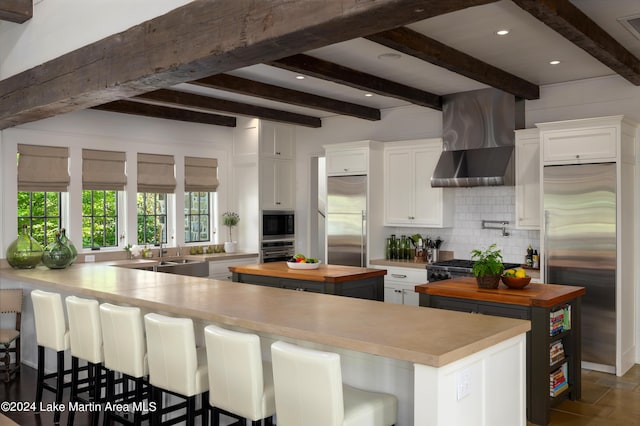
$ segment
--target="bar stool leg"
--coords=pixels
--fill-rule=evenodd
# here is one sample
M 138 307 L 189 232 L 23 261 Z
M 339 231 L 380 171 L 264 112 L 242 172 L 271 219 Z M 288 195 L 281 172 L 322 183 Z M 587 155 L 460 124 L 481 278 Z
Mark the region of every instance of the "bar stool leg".
M 64 366 L 64 351 L 57 351 L 57 368 L 58 370 L 56 380 L 56 399 L 55 399 L 57 407 L 58 407 L 62 404 L 64 384 L 64 377 L 65 373 Z M 54 414 L 54 423 L 60 423 L 61 412 L 60 410 L 56 410 Z
M 40 413 L 39 409 L 41 405 L 43 393 L 43 387 L 45 372 L 44 374 L 45 352 L 45 347 L 38 345 L 37 378 L 36 399 L 37 409 L 37 413 Z
M 77 397 L 78 393 L 78 384 L 79 376 L 78 378 L 79 361 L 77 357 L 72 357 L 71 378 L 71 382 L 70 401 L 75 401 Z M 68 417 L 67 425 L 71 426 L 74 424 L 75 410 L 69 410 Z

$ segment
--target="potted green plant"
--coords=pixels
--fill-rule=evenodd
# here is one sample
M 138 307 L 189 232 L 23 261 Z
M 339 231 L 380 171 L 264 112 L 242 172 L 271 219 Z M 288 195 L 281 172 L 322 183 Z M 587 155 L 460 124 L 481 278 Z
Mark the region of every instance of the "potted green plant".
M 501 250 L 497 248 L 496 244 L 494 243 L 484 250 L 476 249 L 472 250 L 471 254 L 471 258 L 474 262 L 472 270 L 477 282 L 479 288 L 498 288 L 500 277 L 504 269 L 503 260 Z
M 236 245 L 236 241 L 234 241 L 232 235 L 232 231 L 233 227 L 237 226 L 240 219 L 238 214 L 235 212 L 225 212 L 222 216 L 223 221 L 223 225 L 228 227 L 229 233 L 229 240 L 224 243 L 225 248 L 225 252 L 230 253 L 235 252 Z

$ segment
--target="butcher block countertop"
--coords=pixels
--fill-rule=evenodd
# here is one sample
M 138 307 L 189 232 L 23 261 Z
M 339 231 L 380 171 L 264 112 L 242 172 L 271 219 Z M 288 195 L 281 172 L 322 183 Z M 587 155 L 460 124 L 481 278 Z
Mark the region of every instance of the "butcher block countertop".
M 502 284 L 496 289 L 478 288 L 475 278 L 455 278 L 447 280 L 439 281 L 431 283 L 418 285 L 414 288 L 416 292 L 435 296 L 443 296 L 516 305 L 549 308 L 585 294 L 585 288 L 577 286 L 531 283 L 523 289 L 511 289 Z
M 343 282 L 366 278 L 386 275 L 386 270 L 360 267 L 325 264 L 320 264 L 318 269 L 292 269 L 287 266 L 287 262 L 269 262 L 271 263 L 254 264 L 234 266 L 229 267 L 231 272 L 237 273 L 293 279 L 322 282 Z
M 284 289 L 124 268 L 95 263 L 91 264 L 75 264 L 64 270 L 51 270 L 41 266 L 31 270 L 0 269 L 0 283 L 5 287 L 23 284 L 27 290 L 29 285 L 51 291 L 57 291 L 119 304 L 130 304 L 154 312 L 162 312 L 276 335 L 436 367 L 441 367 L 526 332 L 530 330 L 530 321 L 402 305 L 331 295 L 294 291 Z M 329 268 L 325 267 L 316 274 L 337 278 L 348 272 L 341 268 Z M 371 273 L 364 268 L 360 273 Z

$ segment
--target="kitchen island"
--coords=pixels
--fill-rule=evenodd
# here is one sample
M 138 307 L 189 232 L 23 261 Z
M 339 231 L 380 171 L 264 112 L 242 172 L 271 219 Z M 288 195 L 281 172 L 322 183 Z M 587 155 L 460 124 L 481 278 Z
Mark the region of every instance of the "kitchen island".
M 271 262 L 267 263 L 233 266 L 228 269 L 233 273 L 232 280 L 236 282 L 261 285 L 273 287 L 343 296 L 382 301 L 384 300 L 384 276 L 387 270 L 338 265 L 320 264 L 317 269 L 292 269 L 288 267 L 287 262 Z
M 398 426 L 423 425 L 460 425 L 478 423 L 509 426 L 525 424 L 525 334 L 530 328 L 529 321 L 451 312 L 435 309 L 395 305 L 361 299 L 303 292 L 117 267 L 101 264 L 76 264 L 66 269 L 54 271 L 40 266 L 33 270 L 0 269 L 0 288 L 20 287 L 25 290 L 22 345 L 24 363 L 35 366 L 36 350 L 31 301 L 27 293 L 35 288 L 93 298 L 106 302 L 139 306 L 146 312 L 156 312 L 193 318 L 201 342 L 203 325 L 215 323 L 234 329 L 256 332 L 261 336 L 264 358 L 270 358 L 270 343 L 280 339 L 311 347 L 334 351 L 341 354 L 344 380 L 351 385 L 395 394 L 399 401 Z M 467 384 L 465 395 L 456 392 L 456 382 L 462 380 Z
M 527 334 L 527 416 L 530 422 L 546 426 L 549 420 L 549 411 L 552 406 L 567 398 L 574 400 L 581 398 L 581 299 L 585 292 L 585 287 L 532 283 L 522 289 L 511 289 L 502 284 L 496 289 L 478 288 L 475 278 L 455 278 L 416 286 L 415 290 L 419 293 L 420 306 L 531 320 L 531 330 Z M 553 392 L 550 388 L 550 379 L 556 377 L 559 370 L 568 385 L 558 392 Z M 561 325 L 554 320 L 562 319 Z

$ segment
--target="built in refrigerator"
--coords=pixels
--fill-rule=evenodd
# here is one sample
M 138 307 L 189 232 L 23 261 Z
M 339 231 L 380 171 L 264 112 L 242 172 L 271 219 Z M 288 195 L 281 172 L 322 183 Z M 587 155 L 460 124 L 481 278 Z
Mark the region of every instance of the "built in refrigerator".
M 352 266 L 366 266 L 366 255 L 367 251 L 366 240 L 367 200 L 367 176 L 361 175 L 351 176 L 333 176 L 327 178 L 327 204 L 326 208 L 327 214 L 327 263 L 332 264 Z
M 587 288 L 582 300 L 582 355 L 583 367 L 614 373 L 616 365 L 616 275 L 617 259 L 616 222 L 616 163 L 600 163 L 596 164 L 545 166 L 543 170 L 544 216 L 544 248 L 545 282 L 552 284 L 576 285 Z

